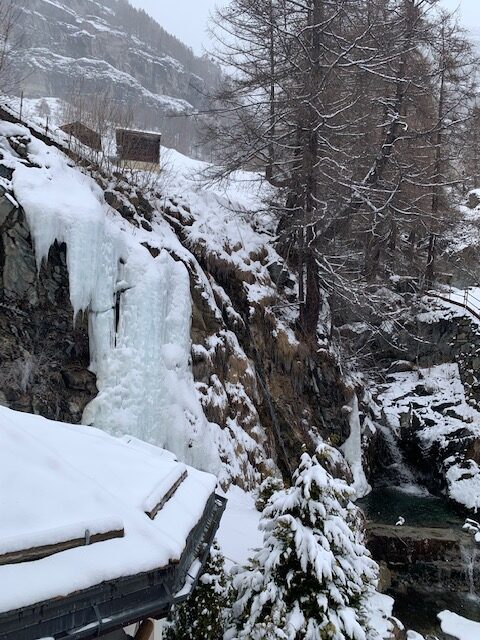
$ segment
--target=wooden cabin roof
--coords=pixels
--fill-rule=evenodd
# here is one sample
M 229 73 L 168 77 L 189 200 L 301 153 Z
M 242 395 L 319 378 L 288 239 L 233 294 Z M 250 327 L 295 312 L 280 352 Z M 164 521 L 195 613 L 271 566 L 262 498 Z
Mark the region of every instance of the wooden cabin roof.
M 97 151 L 102 150 L 102 140 L 100 134 L 83 123 L 79 121 L 75 121 L 60 126 L 59 128 L 67 134 L 73 136 L 83 144 Z
M 169 580 L 171 589 L 181 586 L 193 557 L 215 510 L 215 477 L 179 463 L 173 454 L 130 437 L 115 438 L 95 428 L 61 423 L 0 407 L 0 578 L 0 584 L 9 586 L 0 590 L 0 639 L 40 637 L 54 634 L 26 635 L 7 635 L 17 612 L 23 612 L 17 619 L 27 621 L 26 609 L 47 611 L 50 603 L 68 602 L 67 610 L 78 594 L 98 593 L 99 585 L 119 584 L 126 589 L 139 589 L 136 576 L 157 575 Z M 150 579 L 143 586 L 142 603 L 148 602 Z M 174 575 L 172 567 L 183 567 L 183 575 Z M 94 615 L 90 606 L 85 606 L 85 616 Z

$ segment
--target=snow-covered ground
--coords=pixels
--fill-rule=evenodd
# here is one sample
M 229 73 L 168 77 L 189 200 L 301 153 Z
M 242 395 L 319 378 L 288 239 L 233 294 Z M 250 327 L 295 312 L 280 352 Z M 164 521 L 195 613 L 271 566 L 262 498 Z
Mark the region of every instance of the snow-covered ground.
M 54 132 L 62 124 L 65 108 L 63 102 L 58 98 L 53 97 L 37 98 L 23 98 L 23 101 L 18 97 L 11 96 L 6 98 L 7 104 L 17 116 L 26 121 L 33 123 L 39 127 L 44 129 L 48 126 L 50 132 Z
M 476 622 L 469 620 L 449 611 L 443 611 L 438 616 L 440 620 L 442 631 L 447 634 L 458 640 L 479 640 L 480 636 L 480 622 Z
M 217 536 L 223 554 L 226 560 L 227 568 L 235 564 L 244 565 L 252 555 L 252 551 L 262 546 L 263 537 L 258 528 L 260 514 L 256 509 L 253 495 L 235 486 L 231 486 L 226 495 L 228 501 Z
M 269 263 L 282 261 L 272 246 L 272 239 L 275 234 L 275 219 L 266 209 L 265 200 L 274 193 L 257 172 L 237 171 L 227 180 L 212 183 L 210 171 L 211 166 L 207 163 L 189 158 L 172 149 L 162 148 L 161 156 L 164 169 L 162 190 L 167 194 L 169 209 L 187 206 L 192 215 L 191 223 L 185 227 L 185 232 L 191 244 L 202 243 L 209 255 L 215 256 L 246 275 L 244 286 L 252 305 L 275 295 L 270 276 L 266 268 Z

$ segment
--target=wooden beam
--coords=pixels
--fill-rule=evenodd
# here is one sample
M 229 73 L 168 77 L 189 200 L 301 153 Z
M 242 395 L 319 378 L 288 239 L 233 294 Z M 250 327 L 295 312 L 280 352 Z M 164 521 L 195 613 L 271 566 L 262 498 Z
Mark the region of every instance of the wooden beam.
M 134 635 L 134 640 L 150 640 L 153 636 L 154 628 L 154 624 L 152 620 L 148 619 L 143 621 L 140 626 L 135 636 Z
M 151 510 L 146 512 L 146 513 L 152 521 L 158 513 L 173 495 L 182 482 L 187 478 L 188 472 L 185 470 L 175 483 L 171 487 L 164 495 L 158 504 Z
M 44 558 L 69 549 L 85 546 L 95 543 L 118 538 L 124 537 L 124 528 L 118 530 L 114 530 L 100 534 L 94 534 L 88 537 L 79 538 L 54 544 L 41 546 L 39 547 L 10 552 L 0 556 L 0 565 L 12 564 L 32 561 Z

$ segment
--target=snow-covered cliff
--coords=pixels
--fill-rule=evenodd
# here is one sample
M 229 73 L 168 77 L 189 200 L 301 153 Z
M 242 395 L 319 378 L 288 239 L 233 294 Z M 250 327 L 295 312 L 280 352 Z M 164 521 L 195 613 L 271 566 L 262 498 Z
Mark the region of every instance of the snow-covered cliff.
M 186 268 L 163 250 L 155 259 L 135 236 L 134 229 L 119 216 L 113 215 L 104 199 L 102 191 L 92 179 L 68 164 L 66 158 L 55 148 L 31 138 L 28 145 L 29 166 L 18 160 L 14 151 L 4 144 L 4 160 L 13 170 L 12 182 L 13 196 L 24 210 L 33 241 L 38 270 L 55 242 L 65 244 L 73 318 L 83 311 L 89 314 L 90 368 L 97 376 L 98 396 L 85 408 L 84 421 L 115 433 L 128 432 L 166 447 L 197 466 L 217 471 L 219 462 L 213 426 L 206 419 L 195 391 L 190 358 L 191 304 L 189 278 Z M 11 124 L 3 124 L 0 134 L 8 138 L 29 135 L 24 128 Z

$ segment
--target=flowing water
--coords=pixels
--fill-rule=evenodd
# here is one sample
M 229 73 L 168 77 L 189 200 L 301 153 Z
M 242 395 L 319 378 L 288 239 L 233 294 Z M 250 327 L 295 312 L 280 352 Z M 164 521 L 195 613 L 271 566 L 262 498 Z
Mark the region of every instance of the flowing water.
M 375 483 L 375 487 L 396 487 L 409 494 L 424 495 L 429 495 L 428 490 L 421 486 L 416 472 L 405 460 L 404 456 L 395 433 L 388 427 L 377 423 L 376 426 L 380 431 L 385 448 L 385 456 L 378 476 Z
M 407 526 L 442 528 L 461 528 L 465 520 L 455 512 L 446 500 L 427 493 L 426 494 L 411 492 L 400 487 L 380 487 L 374 489 L 368 496 L 356 502 L 364 512 L 369 520 L 378 523 L 395 525 L 399 517 L 403 517 Z
M 395 525 L 401 518 L 406 526 L 449 529 L 460 531 L 466 519 L 455 511 L 445 498 L 434 496 L 421 484 L 415 471 L 405 460 L 396 435 L 386 426 L 376 425 L 380 430 L 384 447 L 382 454 L 383 464 L 375 479 L 373 492 L 357 502 L 371 522 L 389 525 Z M 420 590 L 407 587 L 406 591 L 392 593 L 395 599 L 394 613 L 407 627 L 421 633 L 427 638 L 437 638 L 441 640 L 447 637 L 441 632 L 437 616 L 440 611 L 447 609 L 472 620 L 480 621 L 480 596 L 476 593 L 475 576 L 478 584 L 478 569 L 480 562 L 480 550 L 467 544 L 461 551 L 465 572 L 465 591 L 437 591 L 424 588 Z
M 476 597 L 475 576 L 476 565 L 477 565 L 479 555 L 479 551 L 477 547 L 465 547 L 461 549 L 462 556 L 465 566 L 466 577 L 467 577 L 469 588 L 469 594 L 472 598 Z

